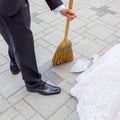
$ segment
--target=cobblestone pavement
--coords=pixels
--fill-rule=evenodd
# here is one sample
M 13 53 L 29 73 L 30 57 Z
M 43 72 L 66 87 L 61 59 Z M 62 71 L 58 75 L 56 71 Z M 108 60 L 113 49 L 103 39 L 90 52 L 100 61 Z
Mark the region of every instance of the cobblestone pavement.
M 9 58 L 7 52 L 7 46 L 0 35 L 0 120 L 80 120 L 76 110 L 77 105 L 78 101 L 73 97 L 71 96 L 70 91 L 72 87 L 76 84 L 75 78 L 79 74 L 74 74 L 69 72 L 71 67 L 78 58 L 84 57 L 90 59 L 92 55 L 104 50 L 108 50 L 110 48 L 114 45 L 120 42 L 120 0 L 74 0 L 74 9 L 77 13 L 77 18 L 71 22 L 69 36 L 73 44 L 74 57 L 75 57 L 74 61 L 69 63 L 54 67 L 51 62 L 51 59 L 55 51 L 57 46 L 63 38 L 64 34 L 66 19 L 59 14 L 55 14 L 50 11 L 44 0 L 30 0 L 32 23 L 31 28 L 33 32 L 35 41 L 35 48 L 38 66 L 39 66 L 39 70 L 43 76 L 43 80 L 47 81 L 52 84 L 60 86 L 62 88 L 62 92 L 58 95 L 50 96 L 43 96 L 38 94 L 32 93 L 27 92 L 25 88 L 24 83 L 21 77 L 21 73 L 17 75 L 12 75 L 9 69 Z M 68 4 L 68 0 L 63 0 L 66 6 Z

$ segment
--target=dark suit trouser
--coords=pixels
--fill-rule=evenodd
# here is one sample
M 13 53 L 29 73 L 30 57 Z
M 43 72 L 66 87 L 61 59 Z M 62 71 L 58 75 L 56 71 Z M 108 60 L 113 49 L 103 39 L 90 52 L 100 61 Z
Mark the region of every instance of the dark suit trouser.
M 41 76 L 39 72 L 38 71 L 35 54 L 34 47 L 34 42 L 32 33 L 30 29 L 30 20 L 29 5 L 27 2 L 25 5 L 21 7 L 19 11 L 14 15 L 9 17 L 5 16 L 0 16 L 0 31 L 2 35 L 7 43 L 9 47 L 9 55 L 11 60 L 15 62 L 16 62 L 20 69 L 22 74 L 23 80 L 28 83 L 31 82 L 37 82 L 41 80 Z

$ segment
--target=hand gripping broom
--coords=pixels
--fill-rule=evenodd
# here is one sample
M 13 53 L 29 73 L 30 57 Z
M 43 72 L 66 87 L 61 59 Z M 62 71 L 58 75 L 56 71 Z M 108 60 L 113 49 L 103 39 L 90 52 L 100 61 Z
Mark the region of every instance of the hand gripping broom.
M 61 63 L 69 62 L 73 60 L 73 56 L 72 45 L 71 41 L 68 39 L 68 33 L 70 22 L 67 18 L 66 22 L 66 26 L 64 38 L 63 40 L 58 46 L 52 59 L 53 66 L 54 64 L 55 66 L 58 65 L 63 64 Z M 69 3 L 69 8 L 72 9 L 73 4 L 73 0 L 70 0 Z

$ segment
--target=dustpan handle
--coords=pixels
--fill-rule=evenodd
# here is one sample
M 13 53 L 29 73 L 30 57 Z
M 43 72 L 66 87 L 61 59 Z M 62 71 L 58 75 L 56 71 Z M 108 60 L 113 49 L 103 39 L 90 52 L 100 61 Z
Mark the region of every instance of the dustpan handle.
M 66 22 L 66 26 L 65 33 L 64 40 L 67 40 L 68 34 L 70 23 L 70 22 L 67 18 Z M 73 0 L 69 0 L 69 9 L 72 9 L 73 4 Z

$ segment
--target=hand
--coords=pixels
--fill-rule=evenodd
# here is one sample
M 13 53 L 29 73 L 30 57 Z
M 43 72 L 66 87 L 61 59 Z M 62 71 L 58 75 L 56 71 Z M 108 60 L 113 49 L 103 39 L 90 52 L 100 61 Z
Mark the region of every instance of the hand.
M 68 20 L 72 20 L 77 17 L 75 12 L 71 9 L 63 8 L 65 9 L 63 9 L 60 11 L 61 15 L 65 16 L 65 18 L 66 16 Z

